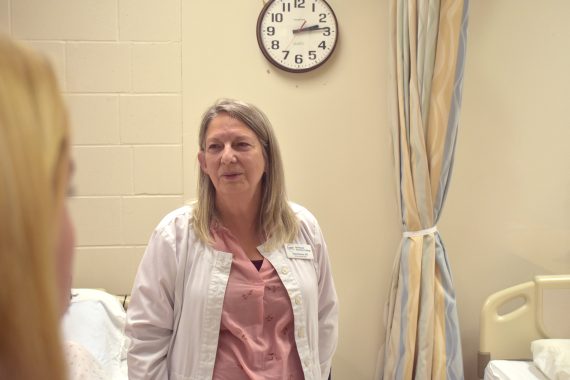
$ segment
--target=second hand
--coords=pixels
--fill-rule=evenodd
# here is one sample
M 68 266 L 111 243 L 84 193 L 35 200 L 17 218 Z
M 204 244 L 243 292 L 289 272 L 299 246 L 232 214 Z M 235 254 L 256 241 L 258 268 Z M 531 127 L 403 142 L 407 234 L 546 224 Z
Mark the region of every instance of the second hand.
M 292 43 L 295 38 L 295 37 L 299 30 L 302 30 L 303 26 L 306 24 L 306 20 L 304 20 L 301 26 L 297 29 L 293 29 L 293 37 L 287 46 L 285 50 L 289 50 L 289 46 L 290 47 Z

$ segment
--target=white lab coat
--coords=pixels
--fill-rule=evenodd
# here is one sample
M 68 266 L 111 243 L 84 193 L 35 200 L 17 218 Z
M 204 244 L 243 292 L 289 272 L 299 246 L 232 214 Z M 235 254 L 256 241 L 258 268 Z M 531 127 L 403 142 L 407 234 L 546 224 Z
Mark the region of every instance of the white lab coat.
M 191 226 L 192 206 L 185 206 L 170 213 L 159 223 L 150 240 L 137 274 L 127 314 L 126 332 L 131 341 L 128 357 L 129 380 L 153 379 L 162 380 L 211 380 L 215 362 L 223 301 L 232 261 L 232 254 L 215 250 L 198 239 Z M 330 370 L 332 357 L 337 345 L 338 329 L 338 305 L 326 245 L 316 219 L 309 211 L 291 202 L 291 206 L 300 221 L 300 231 L 294 243 L 310 245 L 314 259 L 289 258 L 285 246 L 270 252 L 261 251 L 262 255 L 274 266 L 290 297 L 294 315 L 295 339 L 304 374 L 306 380 L 327 379 Z

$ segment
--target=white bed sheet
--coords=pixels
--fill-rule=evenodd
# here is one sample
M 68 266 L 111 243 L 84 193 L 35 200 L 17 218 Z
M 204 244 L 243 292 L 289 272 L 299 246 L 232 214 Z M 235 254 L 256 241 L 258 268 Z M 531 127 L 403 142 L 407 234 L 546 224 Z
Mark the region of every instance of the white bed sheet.
M 490 361 L 485 370 L 484 380 L 548 380 L 548 378 L 536 367 L 532 361 L 497 360 Z
M 77 343 L 85 348 L 98 362 L 105 373 L 106 378 L 110 380 L 128 380 L 127 372 L 126 353 L 128 346 L 128 340 L 124 333 L 126 318 L 126 313 L 121 304 L 113 295 L 94 289 L 72 289 L 73 296 L 69 308 L 62 321 L 62 331 L 64 340 Z

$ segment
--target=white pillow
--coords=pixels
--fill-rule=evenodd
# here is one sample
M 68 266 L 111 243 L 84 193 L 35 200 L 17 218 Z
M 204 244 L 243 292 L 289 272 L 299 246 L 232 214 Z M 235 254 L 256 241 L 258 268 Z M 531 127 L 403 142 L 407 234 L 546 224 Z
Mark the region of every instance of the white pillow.
M 533 361 L 538 368 L 551 380 L 570 380 L 570 339 L 544 339 L 540 340 L 536 340 L 531 343 L 531 350 L 533 354 Z
M 98 361 L 105 372 L 108 379 L 115 379 L 124 378 L 121 368 L 121 361 L 126 358 L 126 351 L 128 343 L 124 333 L 126 314 L 120 302 L 113 296 L 103 291 L 92 289 L 72 289 L 73 296 L 69 308 L 62 321 L 62 330 L 64 340 L 78 343 L 87 349 Z

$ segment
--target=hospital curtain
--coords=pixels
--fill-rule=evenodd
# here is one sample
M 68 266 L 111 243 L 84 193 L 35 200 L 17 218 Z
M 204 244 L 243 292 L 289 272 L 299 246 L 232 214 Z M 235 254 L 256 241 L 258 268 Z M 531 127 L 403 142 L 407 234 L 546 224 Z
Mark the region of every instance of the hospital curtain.
M 462 353 L 455 295 L 447 254 L 436 226 L 445 200 L 451 176 L 459 117 L 466 43 L 468 0 L 390 0 L 390 75 L 391 121 L 403 237 L 395 260 L 385 318 L 386 332 L 384 351 L 380 358 L 378 377 L 385 380 L 400 379 L 464 379 Z

